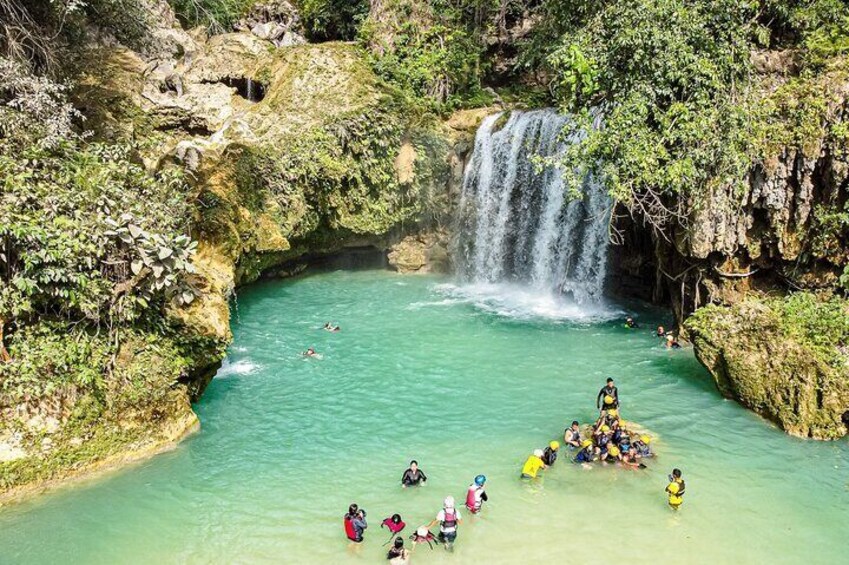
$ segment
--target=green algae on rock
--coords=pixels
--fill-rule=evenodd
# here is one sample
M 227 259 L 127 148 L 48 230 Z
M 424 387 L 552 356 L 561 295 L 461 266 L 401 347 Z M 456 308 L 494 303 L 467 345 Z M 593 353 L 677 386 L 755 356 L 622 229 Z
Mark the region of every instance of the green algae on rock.
M 758 298 L 751 296 L 732 306 L 709 305 L 697 311 L 685 324 L 693 339 L 697 357 L 712 374 L 721 393 L 736 400 L 778 424 L 790 434 L 818 439 L 834 439 L 847 434 L 845 418 L 849 405 L 849 302 L 842 298 L 821 299 L 809 293 L 797 293 L 784 298 Z

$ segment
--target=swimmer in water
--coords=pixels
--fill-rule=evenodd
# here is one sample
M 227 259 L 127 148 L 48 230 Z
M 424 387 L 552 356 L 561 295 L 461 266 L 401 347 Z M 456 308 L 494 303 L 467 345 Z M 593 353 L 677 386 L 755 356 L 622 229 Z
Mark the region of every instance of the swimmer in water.
M 673 334 L 670 333 L 666 335 L 666 349 L 680 349 L 681 346 L 677 339 Z
M 615 385 L 613 378 L 607 378 L 605 386 L 601 388 L 597 396 L 597 406 L 599 409 L 606 408 L 604 409 L 618 408 L 619 404 L 618 389 Z
M 558 441 L 551 441 L 549 445 L 545 449 L 543 455 L 543 461 L 547 467 L 551 467 L 555 462 L 557 458 L 558 452 L 560 445 Z
M 412 460 L 410 463 L 410 467 L 405 471 L 402 477 L 402 487 L 415 486 L 426 483 L 427 478 L 423 471 L 418 468 L 418 464 L 416 460 Z
M 413 543 L 413 548 L 415 548 L 417 544 L 427 543 L 432 550 L 434 545 L 432 545 L 435 541 L 435 537 L 426 526 L 420 526 L 416 531 L 410 538 Z
M 337 332 L 341 331 L 341 328 L 337 325 L 338 326 L 333 326 L 331 322 L 327 322 L 324 326 L 323 329 L 330 332 Z
M 656 332 L 656 336 L 659 337 L 665 337 L 666 333 L 664 327 L 662 326 L 658 326 Z
M 631 316 L 627 317 L 625 323 L 625 327 L 630 329 L 634 329 L 639 327 L 637 323 Z
M 653 456 L 650 445 L 651 441 L 651 437 L 647 435 L 642 435 L 633 442 L 632 447 L 636 452 L 638 458 L 649 457 Z
M 389 560 L 390 565 L 405 565 L 410 562 L 410 551 L 404 548 L 404 539 L 400 536 L 395 538 L 393 547 L 387 552 L 387 560 Z
M 349 540 L 358 543 L 362 542 L 364 531 L 367 527 L 366 516 L 366 511 L 359 508 L 357 504 L 351 504 L 348 512 L 344 517 L 344 531 Z
M 535 479 L 539 471 L 546 468 L 545 462 L 543 461 L 544 453 L 542 449 L 537 449 L 528 457 L 523 466 L 521 474 L 521 478 L 526 479 Z
M 564 435 L 564 443 L 570 447 L 570 449 L 575 449 L 581 447 L 581 442 L 580 429 L 578 421 L 573 421 L 570 427 L 565 430 Z
M 310 347 L 305 351 L 301 354 L 305 357 L 320 357 L 320 355 L 316 352 L 314 348 Z
M 483 502 L 488 501 L 488 496 L 485 490 L 486 476 L 484 475 L 477 475 L 475 478 L 473 483 L 468 487 L 466 501 L 466 507 L 472 514 L 476 514 L 480 512 L 482 508 Z
M 584 439 L 581 444 L 581 450 L 577 454 L 573 460 L 575 463 L 588 464 L 594 460 L 594 448 L 593 443 L 591 439 Z
M 389 517 L 385 518 L 381 524 L 381 528 L 387 527 L 392 534 L 396 534 L 400 532 L 404 529 L 406 525 L 403 521 L 400 515 L 396 513 Z

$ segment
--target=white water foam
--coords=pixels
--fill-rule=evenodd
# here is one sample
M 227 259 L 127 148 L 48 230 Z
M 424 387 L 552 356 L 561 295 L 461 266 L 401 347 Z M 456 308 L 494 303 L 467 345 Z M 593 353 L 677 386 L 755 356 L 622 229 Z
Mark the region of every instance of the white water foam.
M 491 314 L 515 320 L 530 321 L 539 320 L 557 322 L 595 323 L 621 318 L 623 312 L 609 306 L 602 301 L 580 304 L 561 295 L 515 283 L 491 283 L 484 282 L 465 284 L 442 284 L 433 286 L 435 292 L 447 297 L 441 301 L 435 301 L 428 304 L 434 306 L 464 303 Z
M 248 360 L 244 359 L 233 362 L 225 358 L 222 363 L 221 367 L 216 374 L 214 378 L 222 378 L 234 375 L 246 375 L 254 373 L 262 367 Z

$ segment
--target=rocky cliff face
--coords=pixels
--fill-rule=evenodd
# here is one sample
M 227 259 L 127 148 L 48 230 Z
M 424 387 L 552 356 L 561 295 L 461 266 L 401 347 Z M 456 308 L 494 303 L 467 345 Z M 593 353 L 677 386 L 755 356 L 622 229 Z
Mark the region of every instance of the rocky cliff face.
M 713 186 L 697 199 L 685 203 L 686 221 L 663 233 L 651 230 L 627 217 L 621 223 L 625 252 L 613 252 L 621 291 L 672 304 L 679 327 L 692 333 L 697 356 L 714 376 L 720 391 L 776 422 L 792 434 L 829 439 L 847 433 L 841 417 L 849 408 L 844 391 L 849 381 L 849 367 L 844 363 L 828 368 L 811 356 L 807 346 L 788 336 L 786 327 L 777 323 L 775 309 L 765 297 L 800 291 L 831 291 L 841 286 L 840 279 L 849 260 L 849 149 L 843 132 L 849 112 L 849 76 L 843 63 L 833 72 L 824 74 L 815 85 L 805 84 L 801 92 L 823 97 L 807 115 L 800 111 L 808 121 L 804 127 L 788 119 L 785 126 L 796 133 L 771 133 L 780 142 L 765 146 L 764 157 L 751 170 L 742 190 L 730 184 Z M 777 103 L 769 98 L 786 79 L 764 76 L 764 103 Z M 761 61 L 761 72 L 789 72 L 780 58 L 772 67 Z M 848 345 L 842 333 L 828 347 L 839 353 Z M 809 102 L 791 98 L 780 102 L 796 110 Z M 766 63 L 778 58 L 764 56 Z
M 85 413 L 86 390 L 47 390 L 24 405 L 0 406 L 0 498 L 9 498 L 81 473 L 161 450 L 198 426 L 188 400 L 197 398 L 214 373 L 230 338 L 228 302 L 236 286 L 252 281 L 272 268 L 281 273 L 299 272 L 298 262 L 352 247 L 374 247 L 386 251 L 399 243 L 392 256 L 399 272 L 418 271 L 447 263 L 435 229 L 444 221 L 458 187 L 477 124 L 485 112 L 462 112 L 447 122 L 413 120 L 395 91 L 375 76 L 356 45 L 342 43 L 304 44 L 297 32 L 297 17 L 284 20 L 251 13 L 242 25 L 250 30 L 208 37 L 201 30 L 183 31 L 162 2 L 160 24 L 153 34 L 158 44 L 145 55 L 126 48 L 113 39 L 100 37 L 86 48 L 74 98 L 96 140 L 133 142 L 151 173 L 176 164 L 186 172 L 192 187 L 191 234 L 200 243 L 195 257 L 197 298 L 188 306 L 170 305 L 166 318 L 176 333 L 158 344 L 128 338 L 114 362 L 90 360 L 94 371 L 111 365 L 109 383 L 139 382 L 140 371 L 148 371 L 144 386 L 110 391 L 108 411 Z M 427 249 L 421 253 L 412 249 L 423 241 Z

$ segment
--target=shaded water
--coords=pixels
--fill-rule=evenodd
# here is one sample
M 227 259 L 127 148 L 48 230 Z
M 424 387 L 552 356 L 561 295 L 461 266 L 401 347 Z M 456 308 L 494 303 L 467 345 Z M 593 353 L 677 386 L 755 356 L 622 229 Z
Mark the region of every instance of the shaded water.
M 399 511 L 411 528 L 432 519 L 446 493 L 459 499 L 476 473 L 487 473 L 491 500 L 481 516 L 463 522 L 454 554 L 419 547 L 412 563 L 595 563 L 627 559 L 637 563 L 842 562 L 849 534 L 849 450 L 846 442 L 818 443 L 791 438 L 733 402 L 723 400 L 690 351 L 666 352 L 648 330 L 630 331 L 621 327 L 619 313 L 600 310 L 579 317 L 580 309 L 515 289 L 503 289 L 500 301 L 436 278 L 401 277 L 382 271 L 328 273 L 292 281 L 257 284 L 242 290 L 230 357 L 197 407 L 203 430 L 174 451 L 117 474 L 0 510 L 0 562 L 5 563 L 379 563 L 388 537 L 378 526 L 381 518 Z M 566 462 L 566 453 L 538 482 L 520 482 L 519 467 L 530 451 L 556 437 L 570 420 L 593 418 L 595 393 L 610 374 L 618 380 L 625 418 L 639 422 L 657 434 L 660 457 L 641 473 L 612 467 L 586 470 Z M 371 527 L 362 546 L 352 549 L 342 536 L 342 515 L 353 500 L 368 510 Z M 685 505 L 676 515 L 664 504 L 665 477 L 673 465 L 683 468 L 688 487 Z M 403 491 L 397 483 L 410 458 L 418 458 L 431 480 L 424 488 Z M 638 314 L 646 327 L 669 321 L 645 309 Z M 303 360 L 298 353 L 312 344 L 324 355 L 322 360 Z M 317 329 L 330 318 L 342 325 L 342 333 L 330 334 Z

